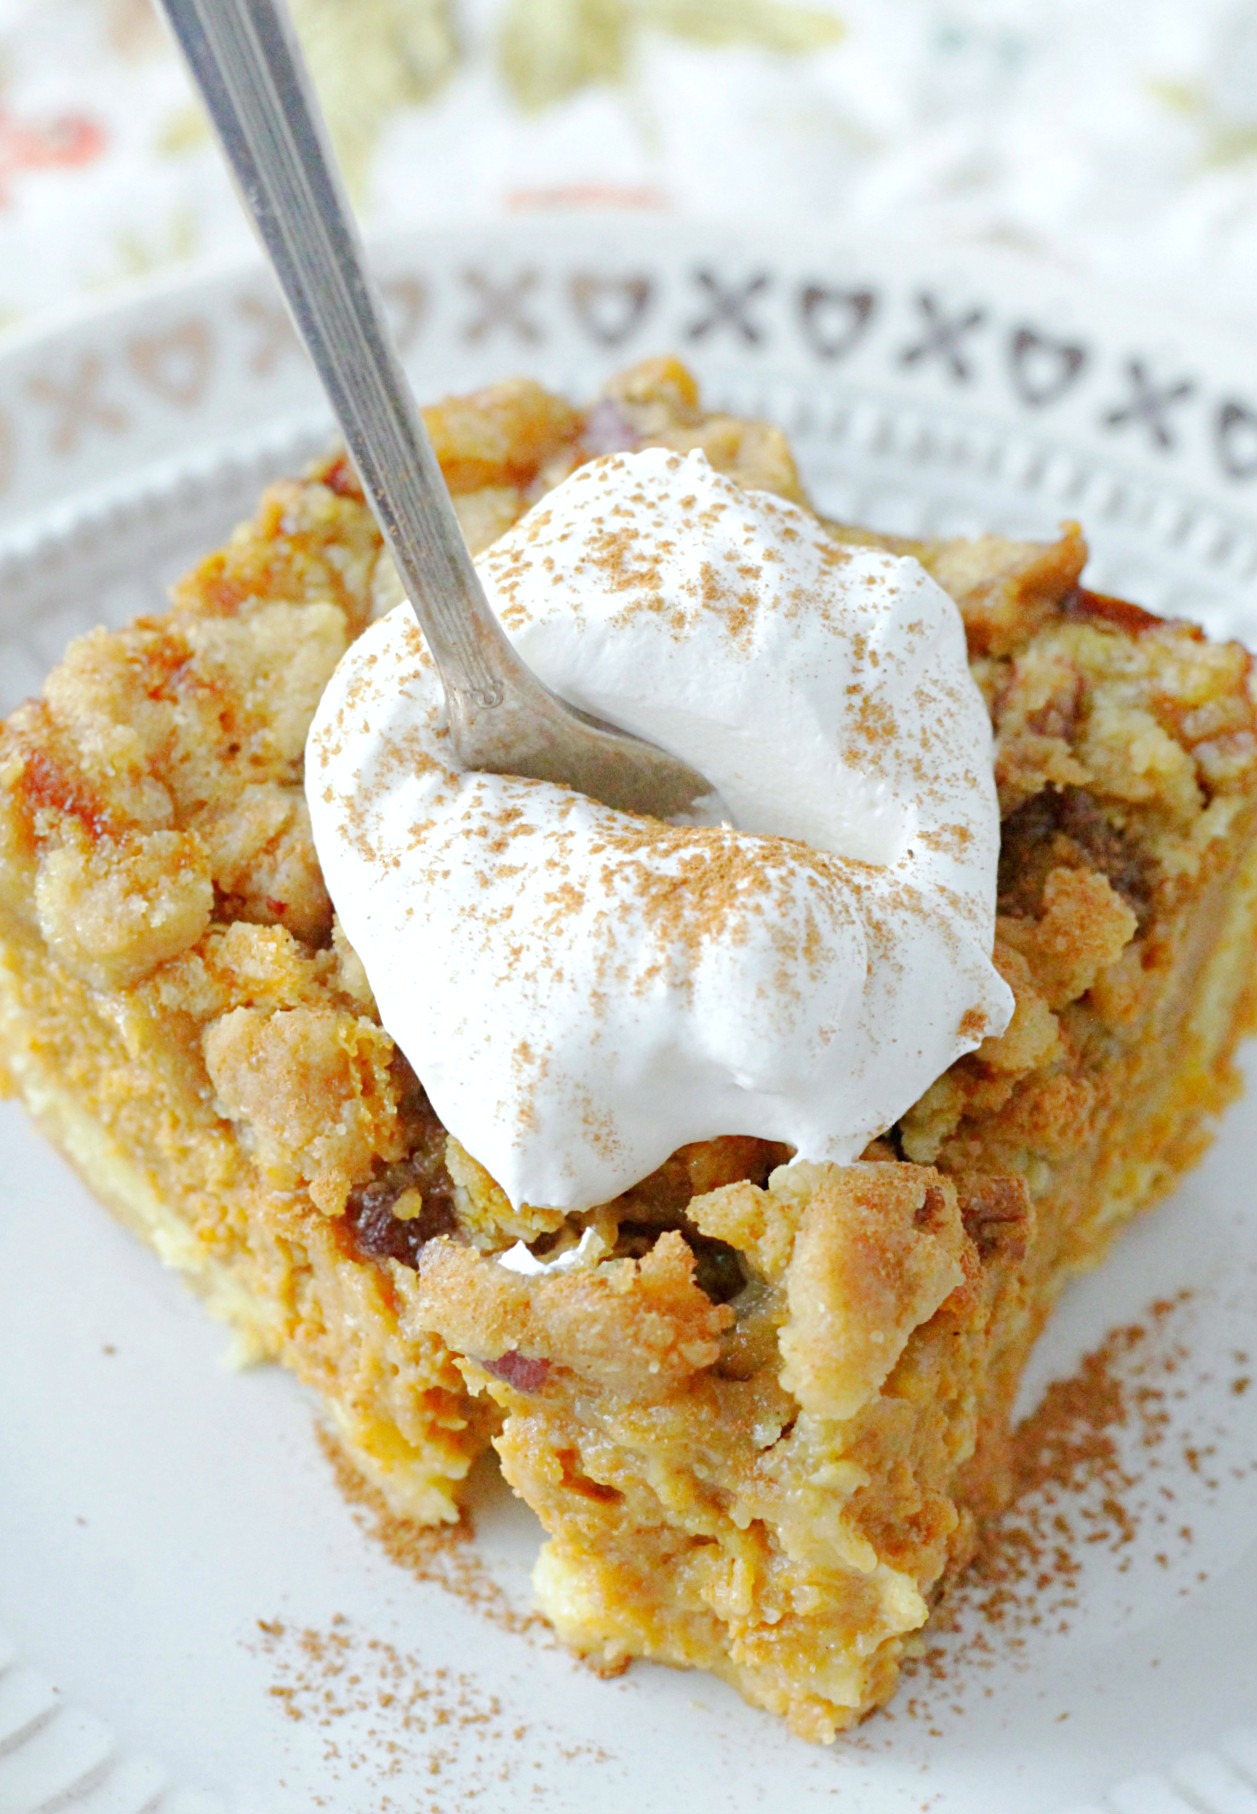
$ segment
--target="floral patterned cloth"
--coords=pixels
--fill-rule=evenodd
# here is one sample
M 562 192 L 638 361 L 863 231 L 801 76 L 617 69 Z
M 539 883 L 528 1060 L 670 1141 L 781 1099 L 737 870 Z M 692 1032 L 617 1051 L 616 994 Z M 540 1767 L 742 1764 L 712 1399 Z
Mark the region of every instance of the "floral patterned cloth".
M 734 219 L 829 223 L 848 236 L 890 227 L 916 235 L 1012 244 L 1257 337 L 1257 0 L 803 0 L 292 0 L 354 194 L 368 223 L 449 223 L 539 208 L 628 208 Z M 247 246 L 248 233 L 178 62 L 146 0 L 0 0 L 0 324 L 31 321 L 67 299 L 105 291 L 129 275 Z

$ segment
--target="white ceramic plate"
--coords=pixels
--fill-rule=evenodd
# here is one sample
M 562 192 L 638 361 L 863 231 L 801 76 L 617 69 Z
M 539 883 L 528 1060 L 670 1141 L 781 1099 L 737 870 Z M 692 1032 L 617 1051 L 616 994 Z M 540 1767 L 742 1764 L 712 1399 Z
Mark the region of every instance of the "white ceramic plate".
M 111 1224 L 8 1104 L 0 1109 L 0 1698 L 0 1814 L 292 1814 L 438 1810 L 857 1809 L 863 1814 L 1257 1813 L 1257 1547 L 1254 1536 L 1257 1393 L 1233 1390 L 1254 1333 L 1257 1216 L 1251 1201 L 1257 1106 L 1238 1106 L 1204 1168 L 1065 1303 L 1036 1359 L 1030 1393 L 1154 1298 L 1190 1289 L 1172 1324 L 1184 1347 L 1156 1468 L 1131 1455 L 1136 1532 L 1127 1546 L 1082 1545 L 1077 1609 L 1024 1630 L 993 1629 L 982 1668 L 963 1644 L 940 1689 L 921 1680 L 849 1742 L 814 1751 L 707 1679 L 642 1666 L 602 1684 L 539 1636 L 508 1633 L 463 1599 L 400 1571 L 357 1528 L 315 1443 L 308 1404 L 287 1376 L 222 1367 L 225 1340 L 173 1278 Z M 614 364 L 674 347 L 699 367 L 713 400 L 778 419 L 792 434 L 818 501 L 832 513 L 896 529 L 1048 531 L 1063 515 L 1082 517 L 1094 541 L 1093 583 L 1257 639 L 1257 402 L 1244 353 L 1005 257 L 804 243 L 674 226 L 535 223 L 382 246 L 379 259 L 417 385 L 427 396 L 523 369 L 584 393 Z M 260 482 L 303 458 L 327 426 L 266 280 L 254 270 L 184 280 L 9 348 L 0 358 L 0 711 L 37 685 L 72 633 L 158 605 L 163 584 L 248 510 Z M 491 1576 L 522 1606 L 537 1530 L 490 1480 L 480 1497 L 478 1549 Z M 1209 1451 L 1194 1474 L 1184 1449 Z

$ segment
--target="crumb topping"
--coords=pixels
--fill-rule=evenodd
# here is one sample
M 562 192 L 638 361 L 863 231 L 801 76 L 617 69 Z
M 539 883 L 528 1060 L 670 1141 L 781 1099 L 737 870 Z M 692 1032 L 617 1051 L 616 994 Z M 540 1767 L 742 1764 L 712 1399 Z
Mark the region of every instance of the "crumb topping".
M 75 643 L 39 701 L 20 707 L 0 732 L 0 911 L 83 979 L 187 1017 L 227 1087 L 204 1086 L 256 1146 L 258 1160 L 340 1207 L 403 1159 L 414 1134 L 400 1105 L 409 1087 L 355 952 L 334 925 L 302 798 L 302 745 L 314 706 L 341 653 L 388 598 L 395 581 L 353 477 L 340 458 L 268 493 L 257 518 L 175 589 L 172 616 Z M 954 1066 L 906 1117 L 896 1138 L 915 1156 L 965 1164 L 1003 1119 L 1045 1152 L 1076 1091 L 1086 1025 L 1123 1024 L 1134 1011 L 1157 922 L 1217 848 L 1257 765 L 1257 737 L 1246 652 L 1086 593 L 1078 584 L 1086 549 L 1071 526 L 1056 545 L 974 541 L 882 544 L 917 556 L 957 600 L 969 637 L 972 667 L 991 712 L 1004 829 L 996 961 L 1018 998 L 1011 1027 Z M 799 481 L 778 431 L 703 413 L 684 368 L 665 360 L 633 369 L 585 416 L 528 385 L 507 386 L 428 411 L 427 419 L 463 508 L 485 498 L 495 536 L 559 479 L 616 443 L 701 451 L 738 481 L 797 502 Z M 751 890 L 732 883 L 719 831 L 684 845 L 687 874 L 654 880 L 663 919 L 684 889 L 697 889 L 714 921 L 746 911 Z M 298 1066 L 318 1111 L 304 1118 L 284 1102 L 288 1065 L 268 1055 L 317 1025 L 327 1059 Z M 734 618 L 752 577 L 731 563 L 711 580 Z M 509 817 L 483 836 L 487 859 L 499 862 L 522 835 Z M 648 552 L 609 523 L 608 557 L 638 563 Z M 963 852 L 968 828 L 943 824 L 924 835 L 937 847 Z M 835 525 L 835 560 L 874 538 Z M 632 860 L 635 828 L 625 826 L 604 855 Z M 557 877 L 552 908 L 557 929 L 574 901 Z M 461 1195 L 461 1218 L 492 1199 L 479 1186 Z M 537 1063 L 536 1042 L 524 1040 L 515 1057 L 524 1070 Z M 478 1238 L 508 1212 L 497 1202 Z

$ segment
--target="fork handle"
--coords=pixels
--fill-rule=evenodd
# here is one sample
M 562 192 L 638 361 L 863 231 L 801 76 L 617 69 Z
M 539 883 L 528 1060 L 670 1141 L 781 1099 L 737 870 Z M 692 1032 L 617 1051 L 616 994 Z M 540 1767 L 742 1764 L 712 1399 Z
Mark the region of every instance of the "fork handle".
M 441 676 L 453 745 L 463 766 L 566 783 L 614 807 L 664 816 L 685 810 L 711 789 L 698 773 L 653 746 L 589 719 L 557 698 L 526 665 L 500 629 L 467 550 L 448 491 L 394 348 L 283 0 L 159 0 L 197 85 L 329 400 Z
M 160 0 L 273 265 L 293 319 L 322 380 L 345 441 L 443 679 L 456 738 L 461 719 L 500 705 L 509 689 L 537 684 L 502 633 L 472 564 L 440 469 L 392 340 L 295 35 L 282 0 Z

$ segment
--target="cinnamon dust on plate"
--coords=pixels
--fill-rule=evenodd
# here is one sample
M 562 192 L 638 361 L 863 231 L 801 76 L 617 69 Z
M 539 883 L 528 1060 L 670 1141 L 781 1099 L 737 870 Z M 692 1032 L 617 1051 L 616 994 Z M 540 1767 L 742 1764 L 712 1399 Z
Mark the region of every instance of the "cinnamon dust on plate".
M 358 1528 L 384 1549 L 390 1560 L 416 1579 L 448 1591 L 504 1631 L 552 1645 L 555 1641 L 546 1622 L 537 1613 L 519 1611 L 486 1567 L 475 1545 L 472 1517 L 466 1510 L 457 1524 L 428 1527 L 403 1519 L 391 1512 L 383 1498 L 348 1461 L 338 1443 L 320 1428 L 317 1437 Z
M 525 1722 L 467 1672 L 450 1668 L 357 1627 L 342 1614 L 322 1628 L 260 1618 L 247 1647 L 267 1662 L 271 1678 L 267 1692 L 287 1720 L 315 1732 L 329 1790 L 312 1797 L 315 1807 L 341 1810 L 348 1804 L 378 1814 L 452 1814 L 452 1810 L 493 1810 L 508 1783 L 528 1785 L 541 1798 L 556 1758 L 610 1764 L 614 1759 L 601 1746 L 572 1741 L 566 1733 L 535 1720 Z M 548 1625 L 535 1613 L 518 1611 L 477 1552 L 470 1515 L 453 1525 L 426 1527 L 398 1518 L 350 1463 L 332 1437 L 320 1429 L 318 1437 L 357 1526 L 413 1578 L 451 1593 L 505 1633 L 556 1646 Z
M 326 1628 L 292 1625 L 280 1620 L 259 1620 L 249 1648 L 268 1662 L 273 1677 L 267 1692 L 291 1723 L 312 1728 L 319 1741 L 321 1776 L 327 1790 L 310 1793 L 313 1806 L 343 1814 L 347 1805 L 377 1814 L 445 1814 L 495 1808 L 506 1784 L 530 1784 L 540 1798 L 556 1757 L 611 1762 L 601 1746 L 573 1744 L 544 1723 L 523 1723 L 468 1673 L 444 1666 L 356 1628 L 344 1615 L 335 1615 Z
M 1192 1510 L 1208 1503 L 1223 1484 L 1214 1465 L 1218 1448 L 1198 1415 L 1176 1420 L 1174 1411 L 1214 1378 L 1192 1367 L 1185 1325 L 1192 1292 L 1154 1301 L 1138 1321 L 1117 1327 L 1081 1359 L 1071 1376 L 1053 1382 L 1012 1436 L 1012 1495 L 1008 1508 L 982 1531 L 976 1557 L 936 1610 L 920 1653 L 905 1672 L 904 1708 L 914 1718 L 936 1718 L 939 1691 L 956 1692 L 985 1670 L 1019 1667 L 1033 1633 L 1067 1633 L 1080 1609 L 1089 1559 L 1099 1553 L 1122 1575 L 1154 1541 L 1153 1565 L 1177 1576 L 1184 1597 L 1208 1577 L 1193 1560 Z M 1235 1350 L 1227 1392 L 1242 1397 L 1251 1380 L 1250 1356 Z M 1184 1468 L 1192 1477 L 1190 1500 L 1180 1492 Z
M 902 1712 L 933 1724 L 945 1699 L 955 1713 L 964 1711 L 957 1695 L 988 1671 L 1031 1666 L 1024 1655 L 1033 1633 L 1066 1632 L 1080 1609 L 1089 1557 L 1104 1554 L 1119 1574 L 1155 1539 L 1154 1565 L 1180 1577 L 1184 1596 L 1207 1576 L 1192 1562 L 1193 1516 L 1179 1490 L 1183 1468 L 1191 1476 L 1191 1506 L 1206 1505 L 1224 1484 L 1211 1432 L 1198 1415 L 1176 1420 L 1174 1411 L 1215 1377 L 1191 1368 L 1185 1324 L 1192 1293 L 1152 1302 L 1140 1320 L 1115 1328 L 1063 1379 L 1054 1381 L 1012 1437 L 1013 1496 L 1005 1512 L 985 1526 L 974 1562 L 939 1604 L 918 1655 L 905 1668 L 903 1694 L 874 1720 L 876 1726 Z M 581 1756 L 611 1762 L 601 1748 L 564 1745 L 557 1734 L 520 1724 L 470 1676 L 426 1662 L 337 1618 L 324 1632 L 261 1619 L 253 1648 L 269 1660 L 274 1676 L 269 1692 L 292 1721 L 313 1720 L 320 1732 L 330 1779 L 370 1772 L 373 1810 L 385 1814 L 447 1814 L 448 1771 L 457 1766 L 458 1808 L 491 1807 L 500 1785 L 541 1758 Z M 518 1612 L 477 1554 L 470 1522 L 433 1530 L 398 1520 L 325 1436 L 323 1445 L 359 1526 L 413 1577 L 453 1593 L 503 1630 L 552 1643 L 548 1628 L 535 1614 Z M 1254 1357 L 1237 1349 L 1230 1356 L 1231 1376 L 1220 1382 L 1229 1396 L 1242 1397 L 1253 1388 Z

